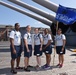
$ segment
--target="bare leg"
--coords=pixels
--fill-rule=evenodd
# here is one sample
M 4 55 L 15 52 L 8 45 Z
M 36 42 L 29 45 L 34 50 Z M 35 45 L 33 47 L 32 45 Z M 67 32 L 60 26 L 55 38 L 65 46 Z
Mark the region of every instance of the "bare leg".
M 46 61 L 47 65 L 51 66 L 50 65 L 51 59 L 51 55 L 50 54 L 46 54 Z
M 24 59 L 25 68 L 27 68 L 29 64 L 29 59 L 30 58 L 26 57 Z
M 15 60 L 16 59 L 11 59 L 11 73 L 13 74 L 17 74 L 17 70 L 16 72 L 14 66 Z
M 64 55 L 61 55 L 62 63 L 63 65 L 64 61 Z
M 61 57 L 60 53 L 58 57 L 59 61 L 59 64 L 63 63 L 61 61 Z
M 19 67 L 20 62 L 20 58 L 19 56 L 16 60 L 16 67 Z
M 11 70 L 14 70 L 14 67 L 15 59 L 11 59 Z
M 36 56 L 37 64 L 39 66 L 41 66 L 41 60 L 40 56 L 38 56 L 40 57 Z

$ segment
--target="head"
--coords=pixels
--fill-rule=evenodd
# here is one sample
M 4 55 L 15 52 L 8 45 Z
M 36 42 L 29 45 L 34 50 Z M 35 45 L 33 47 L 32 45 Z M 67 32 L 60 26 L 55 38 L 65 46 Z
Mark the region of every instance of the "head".
M 62 32 L 62 29 L 60 27 L 57 31 L 57 33 L 59 36 Z
M 49 31 L 46 27 L 44 30 L 44 34 L 50 33 L 49 32 Z
M 27 33 L 28 32 L 32 31 L 31 30 L 31 26 L 30 25 L 26 26 Z
M 18 31 L 19 31 L 20 27 L 19 23 L 15 23 L 15 30 Z
M 35 34 L 38 34 L 39 33 L 39 29 L 37 28 L 35 28 L 34 32 L 35 30 Z

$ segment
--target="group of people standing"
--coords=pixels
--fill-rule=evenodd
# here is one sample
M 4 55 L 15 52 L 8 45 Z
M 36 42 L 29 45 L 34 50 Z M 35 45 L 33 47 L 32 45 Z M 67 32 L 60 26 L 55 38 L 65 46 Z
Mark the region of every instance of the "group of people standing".
M 34 29 L 35 33 L 33 39 L 34 37 L 34 55 L 36 56 L 37 64 L 35 67 L 37 70 L 41 68 L 45 69 L 49 69 L 51 68 L 50 65 L 51 59 L 52 49 L 52 45 L 51 43 L 53 42 L 52 37 L 49 33 L 49 31 L 46 27 L 44 30 L 44 33 L 42 34 L 39 33 L 39 29 L 37 28 Z M 21 69 L 23 68 L 19 66 L 20 62 L 20 59 L 23 48 L 21 47 L 23 47 L 22 44 L 23 46 L 22 41 L 22 37 L 20 31 L 19 32 L 20 27 L 19 23 L 15 23 L 15 30 L 12 30 L 9 37 L 10 37 L 10 43 L 11 59 L 11 73 L 16 74 L 17 72 L 14 67 L 15 61 L 16 59 L 16 69 Z M 30 32 L 31 32 L 31 27 L 29 24 L 26 28 L 26 32 L 27 31 L 24 35 L 23 39 L 24 47 L 24 71 L 30 72 L 29 66 L 30 68 L 31 66 L 29 64 L 29 59 L 32 55 L 32 36 Z M 60 29 L 57 30 L 57 35 L 55 37 L 55 47 L 56 51 L 59 56 L 58 58 L 59 60 L 59 64 L 57 66 L 61 68 L 63 65 L 64 60 L 65 48 L 66 39 L 64 34 L 62 34 L 62 30 Z M 41 64 L 41 57 L 44 52 L 45 54 L 46 58 L 46 62 L 42 67 Z

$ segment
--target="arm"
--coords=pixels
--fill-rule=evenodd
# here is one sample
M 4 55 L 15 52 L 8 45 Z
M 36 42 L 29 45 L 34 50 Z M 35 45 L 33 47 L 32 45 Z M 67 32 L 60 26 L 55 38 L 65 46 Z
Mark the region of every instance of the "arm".
M 2 36 L 7 30 L 8 29 L 4 30 L 1 34 Z
M 24 44 L 27 50 L 27 52 L 29 52 L 28 43 L 27 44 L 27 39 L 24 39 Z
M 64 34 L 63 36 L 63 44 L 62 51 L 64 51 L 65 46 L 66 42 L 66 38 Z
M 50 45 L 51 44 L 51 40 L 48 40 L 48 42 L 44 48 L 44 49 Z
M 35 39 L 34 41 L 33 50 L 34 50 L 35 43 Z
M 14 39 L 10 38 L 10 42 L 13 50 L 13 53 L 16 54 L 16 51 L 14 45 Z
M 51 45 L 52 38 L 50 34 L 49 33 L 47 40 L 48 38 L 48 41 L 44 49 L 50 45 Z
M 21 51 L 23 51 L 23 39 L 21 39 L 21 47 L 20 45 L 21 49 L 20 47 Z
M 16 54 L 16 51 L 14 45 L 14 31 L 11 31 L 10 34 L 9 39 L 10 37 L 10 41 L 13 51 L 13 53 Z
M 40 38 L 41 46 L 40 45 L 40 50 L 42 50 L 43 40 L 44 39 Z
M 40 37 L 41 47 L 40 45 L 41 49 L 43 44 L 43 39 L 41 38 Z
M 65 47 L 66 41 L 67 40 L 63 40 L 63 44 L 62 51 L 63 52 Z
M 35 43 L 34 38 L 34 34 L 32 37 L 32 44 L 33 42 L 32 46 L 32 50 L 34 50 Z
M 67 40 L 63 40 L 63 49 L 65 47 L 66 41 Z
M 7 31 L 5 30 L 6 31 L 1 31 L 0 33 L 0 37 L 2 37 L 2 35 Z
M 21 34 L 21 31 L 20 33 L 21 43 L 20 47 L 22 48 L 20 48 L 22 52 L 23 50 L 23 38 Z

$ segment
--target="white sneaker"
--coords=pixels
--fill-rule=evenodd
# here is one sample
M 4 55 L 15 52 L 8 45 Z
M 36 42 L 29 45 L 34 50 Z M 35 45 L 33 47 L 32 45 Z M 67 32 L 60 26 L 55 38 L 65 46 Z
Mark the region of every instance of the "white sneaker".
M 37 65 L 35 68 L 36 70 L 40 70 L 41 68 L 41 67 Z

